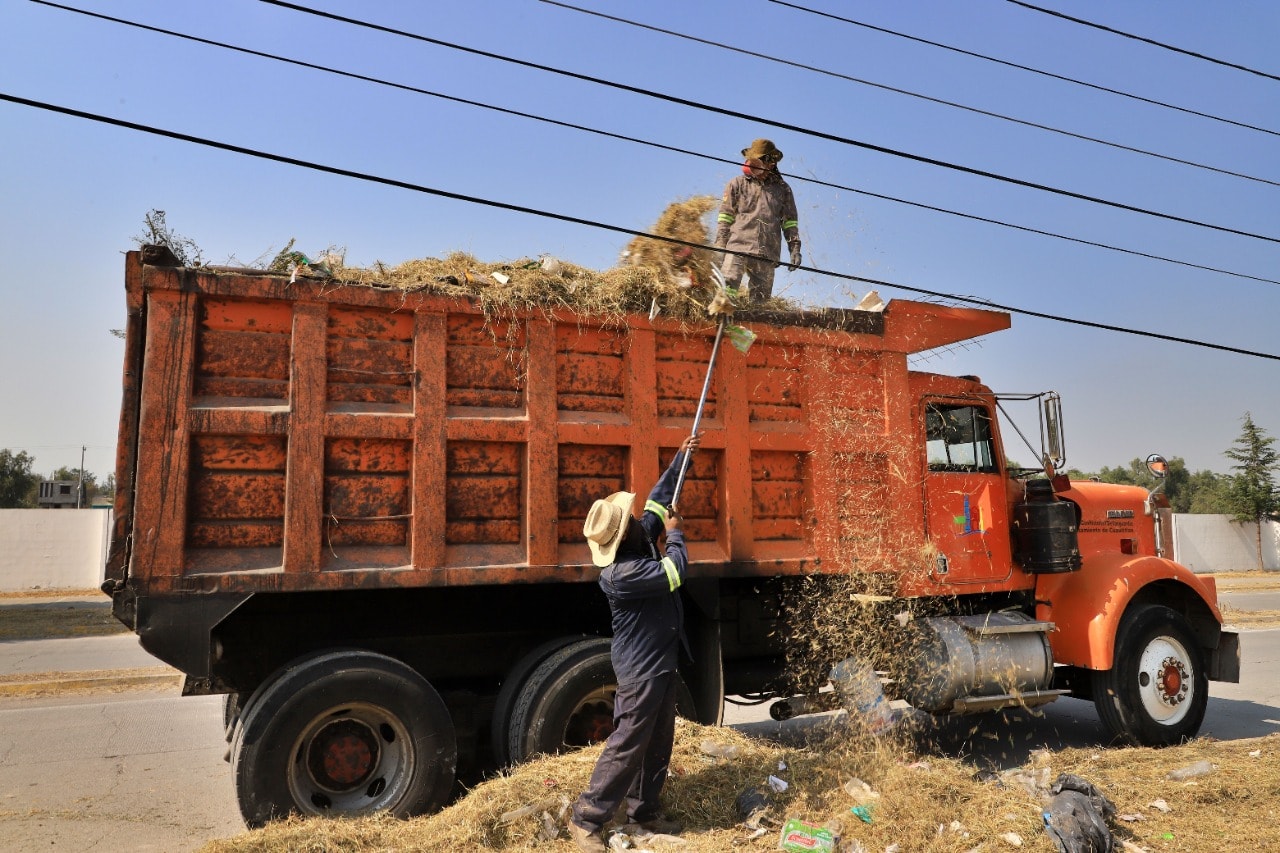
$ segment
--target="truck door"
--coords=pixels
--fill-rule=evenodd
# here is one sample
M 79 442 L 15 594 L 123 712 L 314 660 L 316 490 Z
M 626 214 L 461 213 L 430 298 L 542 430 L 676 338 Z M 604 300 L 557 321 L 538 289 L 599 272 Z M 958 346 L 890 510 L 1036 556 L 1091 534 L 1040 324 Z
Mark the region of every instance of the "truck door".
M 1007 520 L 1006 488 L 992 428 L 990 411 L 982 404 L 934 399 L 925 403 L 925 425 L 928 471 L 925 493 L 927 534 L 939 553 L 934 566 L 934 580 L 940 583 L 971 584 L 1005 580 L 1012 572 L 1011 550 Z

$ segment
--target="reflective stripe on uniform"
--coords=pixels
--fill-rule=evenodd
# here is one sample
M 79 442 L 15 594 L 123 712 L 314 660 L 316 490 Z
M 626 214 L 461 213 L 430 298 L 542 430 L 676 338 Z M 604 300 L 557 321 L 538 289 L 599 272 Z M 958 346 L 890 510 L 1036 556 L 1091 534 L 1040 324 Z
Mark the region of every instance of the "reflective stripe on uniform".
M 648 500 L 645 505 L 645 510 L 652 512 L 660 518 L 665 525 L 667 518 L 667 508 L 661 504 L 652 500 Z
M 798 228 L 798 220 L 788 220 L 784 221 L 782 226 L 783 230 Z
M 735 215 L 730 214 L 722 213 L 717 216 L 717 221 L 721 223 L 727 223 L 732 224 L 736 219 Z
M 681 584 L 681 579 L 676 565 L 673 559 L 669 557 L 662 558 L 661 564 L 667 576 L 670 591 L 675 591 Z

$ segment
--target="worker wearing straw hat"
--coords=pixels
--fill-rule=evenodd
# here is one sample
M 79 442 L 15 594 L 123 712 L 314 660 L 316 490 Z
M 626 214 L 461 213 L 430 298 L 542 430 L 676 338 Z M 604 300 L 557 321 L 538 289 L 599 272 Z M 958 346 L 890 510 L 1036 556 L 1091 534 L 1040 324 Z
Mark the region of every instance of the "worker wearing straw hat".
M 720 268 L 727 287 L 737 289 L 746 273 L 751 303 L 760 303 L 771 297 L 775 270 L 779 263 L 782 239 L 787 241 L 790 262 L 788 268 L 793 270 L 802 263 L 797 209 L 792 190 L 776 169 L 784 154 L 769 139 L 757 139 L 741 153 L 744 158 L 743 173 L 730 180 L 725 189 L 717 220 L 716 248 L 750 255 L 725 254 Z
M 586 790 L 575 803 L 569 824 L 570 835 L 583 851 L 607 852 L 602 830 L 625 803 L 628 821 L 658 834 L 677 834 L 683 827 L 663 815 L 659 800 L 673 749 L 679 649 L 684 641 L 680 587 L 684 581 L 688 559 L 679 517 L 670 506 L 684 455 L 697 449 L 700 439 L 696 433 L 685 439 L 669 466 L 651 492 L 639 520 L 632 515 L 635 494 L 621 491 L 593 503 L 583 528 L 594 562 L 602 570 L 599 583 L 611 607 L 613 635 L 611 657 L 617 681 L 614 711 L 614 731 L 609 735 Z M 661 556 L 657 541 L 665 529 L 666 543 Z

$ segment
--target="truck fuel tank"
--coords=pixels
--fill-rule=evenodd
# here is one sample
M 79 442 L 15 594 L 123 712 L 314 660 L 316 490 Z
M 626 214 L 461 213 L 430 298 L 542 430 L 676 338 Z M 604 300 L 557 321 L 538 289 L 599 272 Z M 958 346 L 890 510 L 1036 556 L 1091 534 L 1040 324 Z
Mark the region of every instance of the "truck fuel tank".
M 1036 695 L 1050 684 L 1053 674 L 1053 659 L 1047 635 L 1053 623 L 1039 622 L 1015 610 L 974 615 L 918 618 L 907 625 L 910 636 L 904 648 L 904 658 L 895 669 L 895 677 L 903 699 L 920 710 L 936 713 L 978 709 L 974 699 L 1015 698 L 1023 694 Z M 995 704 L 1015 704 L 1011 700 Z

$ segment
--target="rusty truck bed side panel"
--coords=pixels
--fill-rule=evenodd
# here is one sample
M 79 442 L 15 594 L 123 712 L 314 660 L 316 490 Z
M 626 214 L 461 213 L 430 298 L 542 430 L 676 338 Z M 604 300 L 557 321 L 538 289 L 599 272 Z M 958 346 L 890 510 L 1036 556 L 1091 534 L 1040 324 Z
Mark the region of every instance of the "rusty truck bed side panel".
M 646 492 L 691 427 L 715 326 L 689 330 L 636 315 L 624 322 L 560 313 L 487 318 L 473 300 L 316 280 L 147 266 L 132 252 L 125 263 L 130 320 L 124 399 L 117 478 L 122 485 L 117 540 L 127 542 L 130 583 L 150 595 L 194 590 L 227 592 L 577 581 L 595 577 L 580 527 L 592 500 L 618 489 Z M 887 313 L 841 312 L 793 318 L 794 326 L 743 318 L 760 337 L 746 355 L 724 346 L 704 417 L 704 447 L 694 458 L 682 502 L 695 575 L 759 576 L 832 569 L 840 542 L 884 540 L 886 525 L 917 524 L 918 513 L 885 513 L 884 508 L 919 500 L 912 447 L 911 408 L 892 401 L 907 388 L 906 354 L 1004 328 L 1009 318 L 999 313 L 894 302 Z M 122 578 L 125 558 L 118 553 L 109 576 Z

